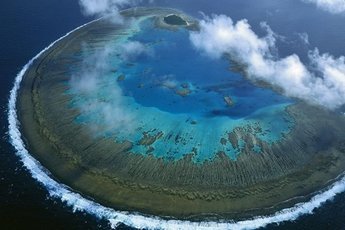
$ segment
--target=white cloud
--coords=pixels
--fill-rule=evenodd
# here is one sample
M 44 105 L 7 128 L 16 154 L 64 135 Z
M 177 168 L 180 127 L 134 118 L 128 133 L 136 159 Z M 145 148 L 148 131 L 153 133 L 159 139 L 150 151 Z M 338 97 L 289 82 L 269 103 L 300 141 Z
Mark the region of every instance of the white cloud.
M 242 20 L 234 24 L 231 18 L 221 15 L 213 18 L 214 19 L 207 18 L 201 21 L 200 24 L 201 31 L 199 32 L 191 33 L 190 39 L 195 46 L 213 57 L 217 58 L 223 55 L 225 51 L 239 58 L 245 58 L 249 55 L 256 53 L 268 54 L 269 48 L 275 39 L 273 36 L 268 36 L 264 38 L 259 38 L 250 28 L 250 26 L 246 20 Z
M 91 93 L 98 89 L 98 85 L 102 75 L 103 75 L 108 71 L 109 67 L 108 61 L 109 57 L 112 52 L 110 46 L 106 45 L 100 50 L 91 55 L 86 56 L 86 58 L 82 60 L 81 68 L 77 75 L 73 75 L 70 82 L 73 89 L 74 89 L 78 92 L 83 93 L 87 93 L 85 94 Z M 84 43 L 83 48 L 83 52 L 86 52 L 88 49 Z
M 143 44 L 137 41 L 130 41 L 126 43 L 121 45 L 119 48 L 120 55 L 123 60 L 128 61 L 134 61 L 139 57 L 144 55 L 148 56 L 152 56 L 153 55 L 153 51 L 150 48 Z
M 111 90 L 106 90 L 106 98 L 103 97 L 104 87 L 105 85 L 103 80 L 110 71 L 112 67 L 110 62 L 110 58 L 114 49 L 108 45 L 104 45 L 103 49 L 97 51 L 91 55 L 88 55 L 83 61 L 77 74 L 72 76 L 69 84 L 71 88 L 71 92 L 76 95 L 82 95 L 84 102 L 78 105 L 81 114 L 89 116 L 96 116 L 99 118 L 87 126 L 94 132 L 106 132 L 123 131 L 132 132 L 134 128 L 135 116 L 132 112 L 127 109 L 121 89 L 114 80 Z
M 120 10 L 125 7 L 129 6 L 133 6 L 145 0 L 79 0 L 79 4 L 82 9 L 82 11 L 85 15 L 90 16 L 111 16 L 111 20 L 115 23 L 123 23 L 123 18 L 120 13 Z M 151 3 L 154 1 L 152 0 L 146 0 L 147 2 Z
M 316 5 L 320 8 L 324 10 L 328 11 L 332 13 L 337 14 L 345 12 L 345 0 L 302 0 L 305 2 L 312 3 Z
M 317 49 L 309 53 L 309 57 L 312 63 L 315 68 L 321 75 L 316 82 L 316 89 L 323 93 L 323 97 L 318 99 L 324 103 L 332 103 L 334 108 L 344 105 L 345 89 L 345 57 L 343 56 L 336 58 L 328 54 L 324 54 L 320 55 Z
M 272 50 L 276 49 L 275 43 L 276 39 L 274 34 L 269 28 L 267 36 L 261 38 L 256 35 L 246 20 L 242 20 L 235 23 L 228 17 L 222 15 L 211 18 L 206 18 L 200 22 L 200 31 L 196 32 L 191 32 L 190 37 L 191 41 L 196 48 L 213 58 L 219 58 L 228 53 L 235 61 L 241 63 L 244 67 L 250 80 L 262 80 L 270 84 L 283 90 L 284 94 L 291 97 L 302 99 L 313 104 L 321 105 L 330 109 L 336 109 L 345 103 L 345 58 L 341 57 L 337 59 L 327 54 L 320 55 L 317 50 L 311 52 L 309 56 L 315 72 L 311 72 L 301 61 L 299 57 L 295 54 L 283 58 L 279 58 L 272 54 Z
M 299 33 L 297 34 L 299 38 L 305 45 L 309 45 L 310 44 L 309 41 L 309 35 L 306 33 Z
M 122 23 L 123 19 L 119 12 L 121 7 L 125 6 L 129 4 L 130 4 L 130 0 L 79 0 L 79 5 L 81 6 L 82 10 L 83 13 L 88 16 L 98 16 L 112 15 L 112 21 L 116 22 L 117 23 Z

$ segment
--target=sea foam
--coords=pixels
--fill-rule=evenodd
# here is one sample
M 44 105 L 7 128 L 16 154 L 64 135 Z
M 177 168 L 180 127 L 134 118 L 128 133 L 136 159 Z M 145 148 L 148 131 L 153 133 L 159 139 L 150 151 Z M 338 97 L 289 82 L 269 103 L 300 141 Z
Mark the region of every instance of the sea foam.
M 254 229 L 267 226 L 269 224 L 295 220 L 302 215 L 308 214 L 312 214 L 314 210 L 327 201 L 332 200 L 336 195 L 345 191 L 345 178 L 344 176 L 323 191 L 318 193 L 307 202 L 303 203 L 299 203 L 292 207 L 279 211 L 272 215 L 264 216 L 259 216 L 246 220 L 235 222 L 236 221 L 220 222 L 196 222 L 176 220 L 167 220 L 157 217 L 143 215 L 120 211 L 105 207 L 91 200 L 85 198 L 80 195 L 67 186 L 52 179 L 50 172 L 46 169 L 36 160 L 32 157 L 26 148 L 20 132 L 20 123 L 18 119 L 16 108 L 17 98 L 19 88 L 24 75 L 33 63 L 38 58 L 58 42 L 65 38 L 77 30 L 91 23 L 91 22 L 79 27 L 60 38 L 48 46 L 28 62 L 18 74 L 15 79 L 14 85 L 11 91 L 8 106 L 9 135 L 11 143 L 14 147 L 18 156 L 34 178 L 44 186 L 45 186 L 51 197 L 60 199 L 76 211 L 83 211 L 96 216 L 101 219 L 107 219 L 113 228 L 122 223 L 135 228 L 156 229 L 234 229 L 238 230 L 243 229 Z

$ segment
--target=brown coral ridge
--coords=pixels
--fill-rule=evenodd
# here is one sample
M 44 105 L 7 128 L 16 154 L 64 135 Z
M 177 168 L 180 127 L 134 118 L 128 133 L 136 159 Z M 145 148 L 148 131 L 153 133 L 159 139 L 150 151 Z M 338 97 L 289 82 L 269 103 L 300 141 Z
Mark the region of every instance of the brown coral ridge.
M 59 180 L 76 190 L 95 199 L 101 203 L 119 209 L 136 211 L 163 216 L 172 216 L 184 219 L 209 217 L 218 218 L 246 217 L 250 215 L 271 213 L 280 208 L 289 206 L 297 202 L 307 199 L 308 195 L 323 188 L 341 173 L 345 167 L 345 121 L 343 117 L 329 111 L 301 103 L 288 107 L 287 112 L 295 121 L 294 129 L 278 142 L 270 144 L 258 139 L 254 134 L 259 130 L 237 127 L 221 142 L 235 146 L 241 138 L 247 143 L 235 162 L 222 152 L 217 153 L 216 157 L 202 164 L 193 163 L 193 156 L 197 151 L 192 152 L 179 161 L 164 161 L 149 154 L 145 155 L 131 153 L 132 143 L 127 141 L 120 143 L 105 137 L 95 139 L 86 126 L 75 124 L 74 119 L 81 112 L 69 109 L 70 96 L 64 93 L 68 89 L 64 82 L 68 81 L 68 66 L 81 64 L 71 55 L 81 51 L 82 42 L 86 41 L 95 46 L 99 45 L 106 39 L 119 36 L 118 32 L 120 28 L 101 20 L 78 30 L 59 42 L 46 52 L 33 64 L 24 77 L 18 100 L 18 112 L 24 137 L 31 153 Z M 165 15 L 171 10 L 160 10 L 138 9 L 134 11 L 125 11 L 126 16 Z M 159 140 L 163 134 L 153 136 L 146 133 L 142 144 L 149 144 Z M 260 154 L 254 153 L 252 149 L 255 144 L 263 150 Z

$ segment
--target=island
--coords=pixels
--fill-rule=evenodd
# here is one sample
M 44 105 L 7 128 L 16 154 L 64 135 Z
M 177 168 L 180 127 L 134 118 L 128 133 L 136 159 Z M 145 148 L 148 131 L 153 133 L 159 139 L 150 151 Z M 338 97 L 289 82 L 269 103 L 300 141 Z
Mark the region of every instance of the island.
M 164 22 L 170 25 L 183 26 L 187 26 L 188 24 L 189 23 L 180 16 L 175 14 L 170 14 L 172 15 L 168 15 L 164 17 Z
M 189 47 L 188 32 L 197 29 L 197 20 L 177 10 L 160 8 L 136 8 L 123 11 L 122 15 L 131 22 L 123 25 L 113 24 L 105 18 L 93 22 L 75 31 L 57 42 L 34 61 L 24 75 L 18 97 L 18 117 L 25 142 L 30 152 L 60 182 L 103 205 L 120 210 L 159 216 L 163 218 L 200 221 L 240 219 L 269 214 L 309 199 L 313 193 L 325 188 L 342 173 L 345 167 L 345 117 L 341 114 L 283 96 L 267 88 L 260 88 L 260 94 L 252 90 L 243 91 L 249 87 L 260 87 L 249 83 L 241 74 L 245 69 L 237 73 L 226 69 L 213 78 L 200 78 L 200 74 L 211 75 L 208 71 L 219 70 L 215 61 L 210 66 L 198 64 L 202 71 L 197 74 L 189 74 L 191 62 L 207 62 Z M 184 55 L 191 57 L 183 67 L 189 71 L 179 71 L 169 77 L 174 78 L 180 90 L 177 96 L 172 89 L 164 88 L 157 79 L 163 75 L 162 66 L 169 75 L 180 62 L 181 55 L 176 54 L 177 60 L 163 59 L 146 58 L 129 65 L 117 55 L 116 47 L 132 41 L 138 41 L 153 49 L 160 55 L 172 55 L 174 50 L 162 53 L 157 52 L 170 48 L 178 41 Z M 82 78 L 87 73 L 94 73 L 92 65 L 84 66 L 88 57 L 99 54 L 110 43 L 114 50 L 109 62 L 109 68 L 102 69 L 101 75 L 91 80 Z M 191 94 L 185 82 L 192 82 L 200 88 Z M 113 78 L 115 72 L 123 74 L 127 80 L 119 82 Z M 224 108 L 224 101 L 234 109 Z M 221 110 L 225 112 L 213 114 L 212 110 Z M 233 84 L 233 77 L 241 84 Z M 213 88 L 212 84 L 225 86 Z M 121 74 L 118 80 L 124 80 Z

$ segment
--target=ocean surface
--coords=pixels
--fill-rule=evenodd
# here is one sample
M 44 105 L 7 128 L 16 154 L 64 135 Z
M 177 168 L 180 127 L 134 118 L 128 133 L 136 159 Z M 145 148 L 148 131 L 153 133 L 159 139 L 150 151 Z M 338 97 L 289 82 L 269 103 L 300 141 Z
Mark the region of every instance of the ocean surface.
M 34 0 L 30 1 L 4 0 L 0 4 L 0 106 L 1 110 L 0 123 L 1 132 L 0 149 L 0 229 L 108 229 L 110 224 L 105 220 L 100 220 L 93 216 L 83 212 L 74 213 L 72 209 L 58 199 L 49 197 L 47 190 L 40 184 L 34 180 L 15 154 L 14 148 L 9 144 L 7 113 L 7 105 L 10 91 L 16 75 L 29 60 L 52 42 L 66 33 L 93 19 L 84 17 L 81 13 L 77 0 Z M 309 5 L 297 0 L 269 0 L 257 1 L 251 0 L 237 1 L 215 0 L 217 1 L 197 0 L 184 1 L 180 0 L 162 1 L 156 0 L 155 5 L 166 6 L 180 9 L 200 19 L 202 12 L 208 15 L 214 14 L 225 14 L 236 20 L 247 18 L 254 31 L 261 35 L 265 33 L 260 27 L 260 21 L 266 21 L 281 38 L 278 43 L 279 55 L 284 56 L 296 52 L 302 60 L 306 60 L 308 51 L 318 47 L 321 53 L 328 52 L 336 56 L 345 54 L 345 31 L 343 27 L 345 16 L 332 14 L 316 9 L 313 5 Z M 337 196 L 310 215 L 306 215 L 293 222 L 288 222 L 278 225 L 270 225 L 264 229 L 345 229 L 345 193 Z M 308 33 L 310 45 L 305 44 L 300 38 L 300 33 Z M 124 225 L 120 225 L 118 229 L 129 229 Z

